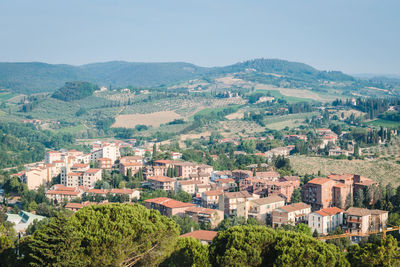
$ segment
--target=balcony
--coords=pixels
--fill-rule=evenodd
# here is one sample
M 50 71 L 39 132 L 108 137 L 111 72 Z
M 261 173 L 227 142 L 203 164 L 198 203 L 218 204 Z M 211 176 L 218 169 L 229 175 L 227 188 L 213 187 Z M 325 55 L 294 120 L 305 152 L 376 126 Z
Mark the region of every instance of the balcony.
M 358 218 L 357 219 L 355 218 L 346 218 L 346 221 L 350 223 L 362 223 L 362 220 Z

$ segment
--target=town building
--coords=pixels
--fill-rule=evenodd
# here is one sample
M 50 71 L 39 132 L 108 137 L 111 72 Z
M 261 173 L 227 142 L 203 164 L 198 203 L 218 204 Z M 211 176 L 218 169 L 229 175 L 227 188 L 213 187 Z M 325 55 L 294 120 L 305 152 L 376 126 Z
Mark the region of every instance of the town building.
M 207 224 L 212 228 L 213 228 L 217 227 L 220 222 L 224 219 L 224 212 L 220 210 L 213 209 L 200 207 L 190 207 L 185 210 L 185 214 L 189 216 L 191 218 L 198 223 L 203 224 Z
M 147 177 L 147 180 L 151 189 L 154 190 L 160 189 L 166 191 L 173 191 L 175 187 L 175 183 L 176 179 L 167 177 L 165 176 L 150 176 L 152 177 Z
M 109 158 L 99 158 L 97 159 L 98 165 L 98 167 L 101 169 L 111 170 L 113 165 L 112 160 Z
M 300 203 L 296 203 L 278 208 L 272 211 L 272 225 L 275 229 L 275 227 L 280 227 L 283 225 L 295 225 L 299 223 L 308 223 L 308 217 L 311 212 L 311 206 L 301 202 Z
M 201 181 L 191 180 L 177 180 L 175 184 L 175 192 L 177 192 L 180 190 L 181 190 L 192 195 L 194 195 L 196 192 L 196 185 L 202 184 L 202 182 Z
M 219 207 L 219 203 L 220 195 L 221 197 L 224 193 L 223 190 L 209 190 L 211 191 L 206 191 L 201 193 L 201 202 L 203 207 L 210 208 L 217 208 Z
M 271 215 L 272 211 L 285 205 L 285 199 L 275 195 L 271 196 L 257 199 L 253 199 L 243 203 L 244 209 L 239 208 L 237 216 L 245 217 L 246 219 L 250 218 L 254 218 L 262 224 L 266 224 L 267 220 L 267 217 Z
M 237 216 L 238 213 L 241 214 L 245 213 L 245 211 L 238 211 L 238 208 L 243 209 L 247 208 L 246 207 L 240 204 L 247 202 L 247 201 L 252 199 L 252 195 L 251 195 L 246 191 L 239 191 L 237 192 L 231 192 L 223 193 L 225 194 L 219 196 L 219 209 L 224 211 L 225 216 Z
M 191 237 L 197 239 L 204 245 L 209 245 L 211 244 L 213 239 L 217 236 L 218 232 L 214 231 L 202 230 L 197 230 L 181 235 L 180 237 L 184 238 L 187 237 Z
M 183 216 L 185 213 L 186 209 L 187 209 L 191 207 L 195 207 L 195 204 L 182 202 L 172 199 L 164 197 L 160 197 L 158 198 L 157 198 L 145 200 L 145 207 L 149 209 L 154 209 L 159 211 L 162 215 L 170 217 L 170 216 L 175 215 Z
M 358 234 L 361 236 L 366 234 L 369 232 L 377 231 L 381 231 L 386 226 L 388 217 L 388 211 L 378 210 L 372 210 L 361 208 L 351 207 L 344 212 L 345 216 L 345 229 L 351 234 Z
M 322 209 L 309 214 L 308 225 L 314 233 L 315 229 L 320 235 L 326 235 L 330 232 L 336 230 L 336 228 L 343 225 L 343 218 L 344 210 L 340 209 L 336 207 L 331 207 Z

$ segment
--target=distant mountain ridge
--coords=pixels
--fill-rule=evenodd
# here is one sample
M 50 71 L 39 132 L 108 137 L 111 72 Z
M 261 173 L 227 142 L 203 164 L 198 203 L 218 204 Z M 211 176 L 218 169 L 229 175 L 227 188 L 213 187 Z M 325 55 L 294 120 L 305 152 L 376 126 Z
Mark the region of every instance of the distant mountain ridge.
M 0 88 L 4 88 L 19 93 L 23 93 L 52 92 L 63 86 L 65 82 L 74 81 L 85 81 L 102 85 L 111 85 L 115 87 L 121 87 L 130 85 L 138 87 L 150 87 L 164 85 L 192 79 L 246 71 L 251 70 L 258 72 L 273 73 L 289 76 L 295 78 L 310 79 L 315 80 L 319 79 L 332 80 L 355 80 L 352 76 L 344 74 L 339 71 L 330 72 L 320 71 L 306 64 L 276 59 L 254 59 L 222 67 L 201 67 L 193 64 L 182 62 L 150 63 L 115 61 L 88 64 L 80 66 L 76 66 L 61 64 L 50 64 L 38 62 L 12 63 L 0 63 Z

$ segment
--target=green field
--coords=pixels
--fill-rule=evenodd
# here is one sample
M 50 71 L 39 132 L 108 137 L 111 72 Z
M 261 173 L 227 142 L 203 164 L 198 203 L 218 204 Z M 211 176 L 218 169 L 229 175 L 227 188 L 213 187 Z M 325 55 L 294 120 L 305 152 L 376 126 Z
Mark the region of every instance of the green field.
M 213 108 L 206 108 L 199 111 L 193 115 L 189 117 L 189 120 L 193 120 L 194 118 L 194 116 L 199 115 L 203 116 L 205 115 L 209 115 L 213 112 L 218 112 L 222 111 L 227 108 L 232 108 L 235 110 L 232 112 L 236 112 L 241 106 L 242 105 L 230 105 L 226 106 Z
M 252 94 L 259 93 L 264 93 L 266 96 L 269 91 L 270 96 L 274 97 L 277 99 L 283 99 L 287 101 L 289 103 L 305 102 L 309 102 L 316 101 L 310 98 L 303 98 L 291 96 L 286 96 L 282 94 L 279 90 L 272 90 L 262 89 L 258 89 Z
M 372 126 L 376 126 L 389 127 L 396 127 L 400 126 L 400 123 L 388 120 L 380 119 L 376 119 L 378 120 L 371 121 L 365 124 Z
M 53 130 L 60 133 L 65 133 L 74 134 L 80 132 L 87 130 L 86 129 L 84 125 L 81 124 L 79 125 L 68 127 L 62 128 L 57 130 Z
M 9 92 L 1 92 L 0 95 L 0 101 L 6 101 L 17 95 L 18 94 L 16 94 Z

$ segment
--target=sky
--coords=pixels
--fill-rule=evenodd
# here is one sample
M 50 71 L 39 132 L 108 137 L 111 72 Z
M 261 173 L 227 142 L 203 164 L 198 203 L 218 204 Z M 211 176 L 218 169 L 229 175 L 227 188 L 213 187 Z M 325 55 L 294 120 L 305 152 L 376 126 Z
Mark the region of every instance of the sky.
M 160 62 L 177 61 L 188 62 L 202 66 L 223 66 L 254 58 L 276 58 L 302 62 L 323 70 L 339 70 L 349 73 L 400 74 L 400 0 L 394 0 L 67 0 L 0 0 L 0 62 L 31 61 L 38 61 L 50 63 L 80 65 L 88 63 L 121 60 L 135 62 Z

